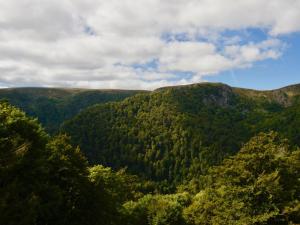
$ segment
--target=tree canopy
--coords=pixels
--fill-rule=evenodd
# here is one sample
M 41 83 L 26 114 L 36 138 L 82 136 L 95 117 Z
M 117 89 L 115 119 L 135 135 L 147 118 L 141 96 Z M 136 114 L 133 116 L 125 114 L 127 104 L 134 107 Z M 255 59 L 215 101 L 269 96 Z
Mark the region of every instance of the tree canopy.
M 300 122 L 298 96 L 285 97 L 278 92 L 253 93 L 248 91 L 246 97 L 244 90 L 238 90 L 217 84 L 213 85 L 168 88 L 149 93 L 139 94 L 117 103 L 109 103 L 92 106 L 64 124 L 62 131 L 68 133 L 55 136 L 48 135 L 36 119 L 29 117 L 23 112 L 6 101 L 0 101 L 0 224 L 15 225 L 49 224 L 108 225 L 176 225 L 229 224 L 246 225 L 300 224 L 300 155 L 297 123 Z

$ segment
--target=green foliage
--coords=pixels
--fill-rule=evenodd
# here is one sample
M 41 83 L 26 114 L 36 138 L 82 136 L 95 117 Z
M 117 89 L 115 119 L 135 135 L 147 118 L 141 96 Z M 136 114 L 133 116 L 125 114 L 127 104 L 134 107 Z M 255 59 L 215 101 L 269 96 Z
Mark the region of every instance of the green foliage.
M 300 224 L 300 164 L 299 135 L 297 124 L 300 124 L 298 92 L 296 87 L 268 92 L 258 92 L 231 88 L 220 84 L 204 84 L 161 89 L 151 93 L 138 94 L 121 102 L 96 105 L 85 110 L 65 124 L 63 130 L 73 137 L 62 135 L 52 137 L 48 136 L 35 119 L 28 118 L 25 114 L 5 101 L 0 102 L 0 224 L 15 225 L 43 224 L 114 225 L 143 225 L 262 224 Z M 60 121 L 73 115 L 86 106 L 84 98 L 91 103 L 94 94 L 80 91 L 70 91 L 67 105 L 74 100 L 74 109 L 69 104 L 63 111 L 65 115 L 61 118 L 59 112 L 64 104 L 61 95 L 65 95 L 65 90 L 61 93 L 49 89 L 46 95 L 39 93 L 39 105 L 33 104 L 45 119 Z M 20 94 L 17 99 L 25 101 L 27 97 Z M 83 150 L 89 161 L 80 152 L 79 147 Z M 100 97 L 95 93 L 95 102 Z M 80 145 L 74 148 L 71 143 Z M 273 129 L 279 133 L 268 132 Z M 256 135 L 261 131 L 267 132 Z
M 282 134 L 291 141 L 291 143 L 295 144 L 299 146 L 300 146 L 300 105 L 296 103 L 294 104 L 296 105 L 292 105 L 285 109 L 285 110 L 274 113 L 273 115 L 268 117 L 264 120 L 259 123 L 258 127 L 261 131 L 265 131 L 272 130 L 279 132 Z
M 269 114 L 267 110 L 269 104 L 262 105 L 250 99 L 243 98 L 234 92 L 230 87 L 222 85 L 207 85 L 199 86 L 195 85 L 181 88 L 173 88 L 156 91 L 150 94 L 142 94 L 136 95 L 121 102 L 98 105 L 91 107 L 64 124 L 63 131 L 70 135 L 74 144 L 79 145 L 91 163 L 98 163 L 117 169 L 127 167 L 129 172 L 154 181 L 158 183 L 160 192 L 167 192 L 175 190 L 176 185 L 205 174 L 210 166 L 219 164 L 225 157 L 235 154 L 239 149 L 257 130 L 255 124 Z
M 12 104 L 22 109 L 29 115 L 38 118 L 48 132 L 53 133 L 57 132 L 62 122 L 74 116 L 83 109 L 95 104 L 122 100 L 139 92 L 139 91 L 104 90 L 67 89 L 40 88 L 17 88 L 13 89 L 4 89 L 0 90 L 0 99 L 7 99 Z
M 89 182 L 88 175 L 87 162 L 78 148 L 73 148 L 69 143 L 68 137 L 64 136 L 57 136 L 47 143 L 46 148 L 46 152 L 48 152 L 48 158 L 47 158 L 44 166 L 46 166 L 48 187 L 51 193 L 47 193 L 42 199 L 45 205 L 41 206 L 43 216 L 40 218 L 45 225 L 48 221 L 52 221 L 56 224 L 93 224 L 97 221 L 98 215 L 93 215 L 95 211 L 91 211 L 88 207 L 92 206 L 95 199 L 93 195 L 94 189 L 93 185 Z
M 111 210 L 108 206 L 113 199 L 113 196 L 99 189 L 90 181 L 87 161 L 80 152 L 78 148 L 73 148 L 69 143 L 67 136 L 58 136 L 50 139 L 35 120 L 26 117 L 24 113 L 2 101 L 0 107 L 0 184 L 0 224 L 12 225 L 19 224 L 23 225 L 42 224 L 52 224 L 61 225 L 70 224 L 79 225 L 98 224 L 100 225 L 115 224 L 114 214 L 116 209 Z
M 114 172 L 111 168 L 100 165 L 96 165 L 89 169 L 89 178 L 96 188 L 103 189 L 110 197 L 113 202 L 120 205 L 126 201 L 131 199 L 135 199 L 142 196 L 142 193 L 138 191 L 141 187 L 140 181 L 137 176 L 130 175 L 126 173 L 124 169 Z
M 206 188 L 199 192 L 195 197 L 192 204 L 185 211 L 185 216 L 190 224 L 285 224 L 295 224 L 300 222 L 299 212 L 300 188 L 300 171 L 299 162 L 300 150 L 292 151 L 288 144 L 275 133 L 261 134 L 253 138 L 241 149 L 237 155 L 226 160 L 219 166 L 212 169 L 206 180 Z
M 182 194 L 164 195 L 147 195 L 135 202 L 131 201 L 124 204 L 123 214 L 128 225 L 184 225 L 185 222 L 182 216 L 182 212 L 184 208 L 189 204 L 190 198 L 189 193 L 180 193 Z
M 43 156 L 41 150 L 45 145 L 47 140 L 47 136 L 35 120 L 26 118 L 24 113 L 2 101 L 0 104 L 0 197 L 0 224 L 29 224 L 35 220 L 39 204 L 39 198 L 37 192 L 39 192 L 41 188 L 39 179 L 43 179 L 43 172 L 39 169 L 43 167 L 43 161 L 39 160 Z

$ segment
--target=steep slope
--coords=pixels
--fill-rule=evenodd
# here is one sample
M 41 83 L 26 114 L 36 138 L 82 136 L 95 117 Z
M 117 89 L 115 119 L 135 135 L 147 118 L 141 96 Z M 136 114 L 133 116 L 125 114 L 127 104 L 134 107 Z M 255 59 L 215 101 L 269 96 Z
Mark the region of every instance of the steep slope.
M 90 167 L 78 148 L 71 146 L 67 136 L 61 135 L 51 138 L 34 119 L 26 117 L 24 113 L 5 102 L 0 102 L 0 191 L 1 195 L 0 214 L 0 224 L 16 224 L 29 225 L 33 224 L 114 225 L 168 225 L 172 224 L 185 225 L 216 224 L 300 224 L 300 149 L 290 144 L 275 132 L 260 133 L 243 146 L 235 156 L 227 158 L 219 165 L 210 169 L 206 176 L 192 178 L 188 184 L 178 187 L 177 193 L 165 194 L 154 192 L 153 183 L 128 174 L 124 170 L 114 171 L 110 168 L 97 165 Z M 234 89 L 227 86 L 208 86 L 187 90 L 181 89 L 180 92 L 166 91 L 158 92 L 147 98 L 144 94 L 134 100 L 164 105 L 173 112 L 197 115 L 197 111 L 183 108 L 180 96 L 184 101 L 187 95 L 195 103 L 204 104 L 203 108 L 208 107 L 228 109 L 236 106 L 247 105 L 245 101 L 234 94 Z M 180 153 L 170 152 L 167 166 L 175 162 L 172 157 L 181 157 Z M 155 119 L 161 124 L 161 120 L 157 117 L 151 120 L 148 129 L 156 126 Z M 103 128 L 107 128 L 114 123 L 103 118 Z M 159 105 L 145 107 L 138 102 L 142 109 L 150 109 L 146 114 L 151 115 L 152 108 Z M 112 117 L 126 110 L 117 108 Z M 165 118 L 172 118 L 177 115 L 160 114 Z M 98 121 L 93 129 L 99 129 L 102 124 Z M 160 183 L 161 191 L 168 191 L 161 182 Z M 180 149 L 183 153 L 190 152 L 188 148 Z M 281 112 L 275 112 L 278 116 L 286 111 L 283 107 Z M 120 103 L 108 103 L 112 105 L 127 106 Z M 171 127 L 166 119 L 163 125 Z M 159 96 L 169 100 L 165 103 Z M 172 122 L 181 122 L 180 117 Z M 137 141 L 148 142 L 145 138 Z M 180 129 L 187 128 L 182 123 Z M 199 160 L 207 160 L 204 155 Z M 130 141 L 118 139 L 123 143 Z M 157 134 L 148 137 L 157 138 Z M 118 117 L 131 115 L 127 113 Z M 154 172 L 160 168 L 153 167 Z M 131 127 L 132 118 L 128 122 Z M 99 108 L 101 104 L 92 108 Z M 138 108 L 135 115 L 139 115 Z M 128 134 L 122 134 L 124 138 Z M 115 127 L 121 128 L 120 124 Z M 140 129 L 145 125 L 141 124 Z M 102 115 L 106 115 L 104 110 Z
M 259 131 L 272 129 L 278 130 L 276 119 L 289 110 L 298 105 L 296 100 L 299 92 L 290 88 L 286 88 L 272 91 L 258 91 L 234 88 L 221 84 L 204 83 L 191 85 L 162 88 L 150 93 L 139 94 L 117 103 L 111 103 L 94 106 L 87 109 L 71 120 L 65 123 L 63 130 L 72 136 L 74 143 L 79 145 L 92 163 L 100 163 L 115 168 L 128 167 L 129 171 L 159 182 L 174 185 L 207 172 L 208 168 L 221 162 L 226 156 L 235 154 L 241 146 Z M 288 121 L 286 126 L 292 126 Z M 286 134 L 285 130 L 281 133 Z
M 0 89 L 0 99 L 7 99 L 12 104 L 24 110 L 28 115 L 37 117 L 42 124 L 46 127 L 46 130 L 52 133 L 58 130 L 59 126 L 63 121 L 72 117 L 84 108 L 97 103 L 103 103 L 113 101 L 120 101 L 141 91 L 106 90 L 99 90 L 77 89 L 42 88 L 13 88 L 11 89 Z
M 55 132 L 62 122 L 76 116 L 70 120 L 66 122 L 62 130 L 72 136 L 73 143 L 78 144 L 88 157 L 91 163 L 99 163 L 115 168 L 128 167 L 129 171 L 160 183 L 161 187 L 179 184 L 186 180 L 205 174 L 211 166 L 219 164 L 223 158 L 236 153 L 240 147 L 254 135 L 261 131 L 275 130 L 291 140 L 293 144 L 300 144 L 300 106 L 299 102 L 300 86 L 296 85 L 269 91 L 258 91 L 231 87 L 220 83 L 202 83 L 190 85 L 160 88 L 152 92 L 138 91 L 65 89 L 38 88 L 0 89 L 0 98 L 6 98 L 13 104 L 25 110 L 29 115 L 36 116 L 46 126 L 48 131 Z M 106 103 L 93 106 L 97 103 Z

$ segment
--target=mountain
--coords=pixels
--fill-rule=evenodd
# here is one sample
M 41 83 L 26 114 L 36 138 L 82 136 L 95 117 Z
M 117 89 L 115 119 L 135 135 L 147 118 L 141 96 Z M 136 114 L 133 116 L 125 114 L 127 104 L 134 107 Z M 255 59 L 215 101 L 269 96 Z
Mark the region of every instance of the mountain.
M 64 123 L 61 131 L 68 133 L 72 138 L 73 144 L 79 145 L 92 164 L 99 163 L 116 169 L 127 167 L 129 172 L 157 182 L 162 186 L 173 187 L 192 178 L 206 174 L 211 165 L 218 165 L 226 157 L 236 154 L 243 144 L 247 142 L 251 137 L 262 131 L 267 132 L 273 129 L 286 137 L 294 144 L 300 145 L 300 106 L 299 101 L 300 85 L 294 85 L 275 90 L 261 91 L 231 87 L 221 83 L 201 83 L 197 84 L 160 88 L 151 92 L 143 91 L 42 88 L 26 88 L 0 89 L 0 98 L 8 99 L 10 103 L 24 110 L 27 114 L 38 118 L 49 133 L 57 133 L 60 126 Z
M 70 133 L 72 137 L 62 134 L 52 136 L 47 134 L 36 119 L 27 117 L 25 113 L 5 101 L 0 101 L 0 224 L 28 224 L 121 225 L 147 225 L 254 224 L 258 225 L 285 224 L 300 224 L 300 167 L 299 128 L 300 115 L 298 86 L 294 86 L 272 91 L 258 91 L 234 88 L 221 84 L 206 83 L 185 86 L 164 88 L 148 93 L 138 93 L 119 102 L 109 102 L 85 108 L 69 121 L 65 121 L 61 131 Z M 89 158 L 89 163 L 78 147 L 72 145 L 69 141 L 79 144 Z M 57 99 L 68 94 L 62 92 L 54 92 Z M 55 95 L 47 92 L 47 97 Z M 110 164 L 113 168 L 105 167 Z
M 52 133 L 56 132 L 63 121 L 72 117 L 85 108 L 91 105 L 99 103 L 104 103 L 112 101 L 119 101 L 142 91 L 116 90 L 102 90 L 80 89 L 47 88 L 9 88 L 5 89 L 0 89 L 0 99 L 7 99 L 12 104 L 23 110 L 29 115 L 38 118 L 48 132 Z
M 63 125 L 62 131 L 71 135 L 74 144 L 79 145 L 86 155 L 91 163 L 98 163 L 118 169 L 126 166 L 130 172 L 158 182 L 162 189 L 166 187 L 171 188 L 181 183 L 206 174 L 209 168 L 214 165 L 218 165 L 226 157 L 236 154 L 243 144 L 247 142 L 251 137 L 262 131 L 276 130 L 296 144 L 300 145 L 299 130 L 295 125 L 300 124 L 300 106 L 299 102 L 300 86 L 298 85 L 270 91 L 258 91 L 231 87 L 220 83 L 202 83 L 189 85 L 161 88 L 149 93 L 141 93 L 118 102 L 96 105 L 84 110 Z

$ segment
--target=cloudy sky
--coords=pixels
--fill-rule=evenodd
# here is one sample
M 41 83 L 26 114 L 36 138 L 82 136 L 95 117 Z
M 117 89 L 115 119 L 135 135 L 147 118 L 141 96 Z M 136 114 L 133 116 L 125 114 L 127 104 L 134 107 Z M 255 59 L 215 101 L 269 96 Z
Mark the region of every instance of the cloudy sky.
M 300 83 L 300 0 L 50 0 L 0 0 L 0 87 L 33 86 L 108 88 L 135 89 L 154 89 L 162 86 L 194 83 L 203 81 L 222 82 L 235 86 L 263 89 L 274 88 L 294 83 Z

